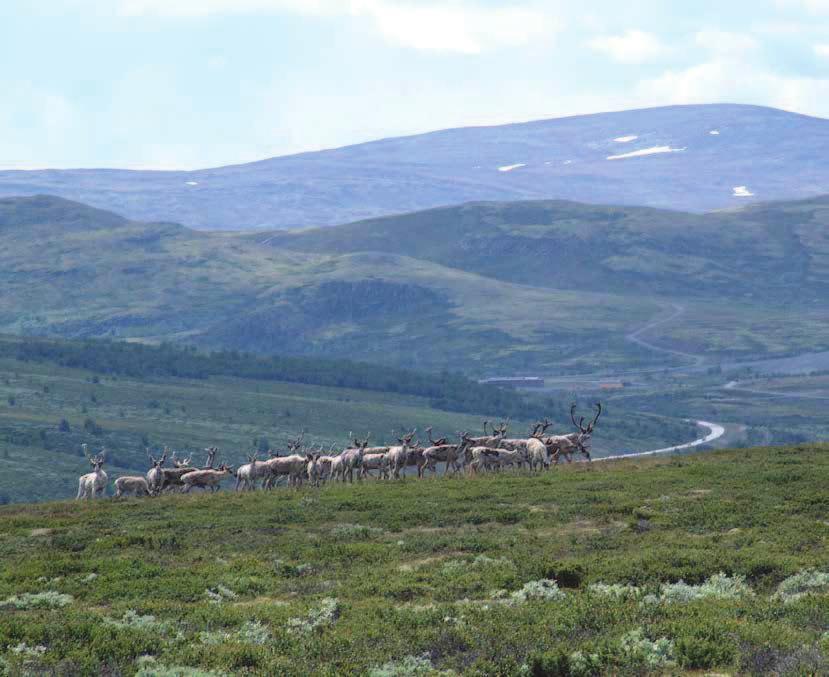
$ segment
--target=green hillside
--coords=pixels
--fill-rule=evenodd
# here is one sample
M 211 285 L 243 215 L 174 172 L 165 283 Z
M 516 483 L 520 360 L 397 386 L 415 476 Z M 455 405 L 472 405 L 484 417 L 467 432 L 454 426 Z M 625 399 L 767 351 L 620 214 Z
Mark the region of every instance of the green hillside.
M 807 285 L 812 293 L 829 291 L 829 196 L 805 201 L 754 206 L 746 209 L 700 215 L 641 207 L 601 206 L 562 201 L 481 202 L 375 219 L 338 227 L 250 236 L 275 248 L 317 253 L 373 251 L 405 255 L 507 281 L 540 287 L 601 291 L 616 290 L 678 296 L 686 298 L 720 296 L 742 299 L 746 295 L 798 300 Z
M 80 445 L 109 449 L 109 475 L 144 473 L 149 468 L 144 449 L 169 446 L 184 455 L 195 451 L 194 459 L 202 463 L 206 446 L 219 446 L 224 460 L 237 464 L 259 445 L 285 451 L 288 441 L 306 430 L 308 443 L 345 446 L 349 431 L 362 434 L 370 431 L 377 444 L 392 441 L 400 430 L 416 427 L 425 442 L 425 428 L 433 425 L 436 435 L 453 435 L 459 430 L 480 430 L 483 420 L 512 416 L 512 431 L 528 432 L 531 422 L 547 416 L 559 431 L 571 432 L 568 401 L 488 389 L 453 375 L 437 376 L 380 370 L 370 366 L 312 360 L 265 361 L 255 357 L 198 354 L 172 347 L 155 348 L 121 343 L 47 341 L 0 338 L 0 503 L 67 498 L 76 494 L 78 476 L 89 469 Z M 646 415 L 608 403 L 594 443 L 595 454 L 653 448 L 689 441 L 697 437 L 698 429 L 672 415 Z M 29 472 L 33 462 L 44 470 L 36 475 Z
M 630 333 L 680 306 L 684 314 L 648 335 L 667 347 L 716 359 L 757 357 L 829 349 L 829 323 L 821 300 L 828 290 L 827 199 L 781 204 L 702 216 L 639 208 L 600 207 L 558 202 L 472 204 L 314 231 L 284 234 L 236 235 L 196 232 L 171 223 L 138 223 L 61 199 L 44 197 L 0 199 L 0 332 L 71 337 L 108 337 L 146 342 L 175 341 L 212 349 L 233 349 L 268 354 L 337 357 L 429 371 L 462 371 L 470 374 L 604 372 L 687 364 L 688 358 L 647 348 L 625 339 Z
M 0 507 L 0 666 L 11 674 L 140 674 L 144 675 L 265 674 L 300 675 L 520 674 L 543 675 L 643 674 L 826 674 L 829 669 L 829 572 L 826 567 L 829 455 L 825 446 L 723 451 L 694 457 L 572 466 L 533 477 L 510 473 L 467 479 L 413 480 L 240 495 L 176 496 L 152 499 Z

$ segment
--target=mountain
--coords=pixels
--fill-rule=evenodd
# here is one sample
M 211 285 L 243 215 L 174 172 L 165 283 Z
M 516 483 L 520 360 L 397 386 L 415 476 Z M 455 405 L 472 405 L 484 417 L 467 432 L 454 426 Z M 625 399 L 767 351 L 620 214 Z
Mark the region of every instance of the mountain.
M 802 201 L 758 205 L 742 209 L 703 215 L 639 207 L 600 206 L 561 201 L 487 202 L 461 205 L 363 221 L 338 227 L 250 235 L 251 239 L 276 249 L 318 254 L 373 252 L 408 256 L 506 281 L 537 287 L 605 292 L 609 290 L 688 297 L 742 298 L 755 296 L 796 301 L 804 295 L 829 293 L 829 195 Z
M 416 368 L 465 369 L 475 372 L 531 368 L 581 356 L 586 347 L 611 351 L 625 347 L 622 337 L 608 344 L 608 338 L 625 322 L 644 322 L 660 309 L 654 302 L 605 293 L 559 291 L 516 284 L 399 254 L 365 252 L 322 254 L 273 249 L 245 235 L 197 232 L 176 224 L 134 222 L 52 196 L 0 199 L 0 332 L 75 337 L 105 336 L 144 341 L 174 340 L 214 348 L 230 348 L 268 353 L 335 356 Z M 592 309 L 590 319 L 581 317 L 586 304 Z
M 478 374 L 586 371 L 688 363 L 680 354 L 653 350 L 629 338 L 632 332 L 673 312 L 683 316 L 661 326 L 659 341 L 681 352 L 706 353 L 715 358 L 755 358 L 829 348 L 829 328 L 823 302 L 829 289 L 829 198 L 753 206 L 739 211 L 701 215 L 635 207 L 606 207 L 558 201 L 468 204 L 323 229 L 284 233 L 202 233 L 174 223 L 142 223 L 52 196 L 0 199 L 0 332 L 71 337 L 111 337 L 148 342 L 171 341 L 272 354 L 339 357 L 427 370 L 452 369 Z
M 332 150 L 273 158 L 248 164 L 187 172 L 84 169 L 0 172 L 0 196 L 50 193 L 148 221 L 171 219 L 198 229 L 288 228 L 333 225 L 367 218 L 479 200 L 563 199 L 582 202 L 649 206 L 699 212 L 740 206 L 756 201 L 806 198 L 829 192 L 829 121 L 757 106 L 720 104 L 667 107 L 571 117 L 500 126 L 461 128 L 372 142 Z

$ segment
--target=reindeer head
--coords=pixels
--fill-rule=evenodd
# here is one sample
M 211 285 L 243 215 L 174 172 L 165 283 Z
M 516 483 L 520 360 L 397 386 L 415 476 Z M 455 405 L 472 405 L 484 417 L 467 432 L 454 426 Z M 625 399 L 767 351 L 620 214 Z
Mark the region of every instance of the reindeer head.
M 579 433 L 576 439 L 576 443 L 582 453 L 586 458 L 590 459 L 589 449 L 593 431 L 596 424 L 602 412 L 602 406 L 598 401 L 595 405 L 596 413 L 592 421 L 586 427 L 584 424 L 585 418 L 581 416 L 577 423 L 575 419 L 576 404 L 572 403 L 570 413 L 573 424 L 579 429 Z
M 442 437 L 435 441 L 432 437 L 432 427 L 428 427 L 426 430 L 428 434 L 429 441 L 432 446 L 442 446 L 447 444 L 447 437 Z
M 82 447 L 84 454 L 89 461 L 91 466 L 96 473 L 100 471 L 105 461 L 106 450 L 102 449 L 101 453 L 95 456 L 90 456 L 88 453 L 88 444 L 84 443 Z
M 301 432 L 299 437 L 292 440 L 288 442 L 288 449 L 290 455 L 298 451 L 303 445 L 305 433 L 304 428 Z
M 510 419 L 505 420 L 507 421 L 502 421 L 498 427 L 493 426 L 493 436 L 503 438 L 506 436 L 510 421 Z
M 546 417 L 544 421 L 540 421 L 535 424 L 531 433 L 531 437 L 537 438 L 541 438 L 552 424 Z
M 416 428 L 400 438 L 397 439 L 403 447 L 407 447 L 411 445 L 411 442 L 414 437 L 416 432 Z
M 203 450 L 207 452 L 207 457 L 205 463 L 205 468 L 212 469 L 215 458 L 219 450 L 217 447 L 210 447 Z

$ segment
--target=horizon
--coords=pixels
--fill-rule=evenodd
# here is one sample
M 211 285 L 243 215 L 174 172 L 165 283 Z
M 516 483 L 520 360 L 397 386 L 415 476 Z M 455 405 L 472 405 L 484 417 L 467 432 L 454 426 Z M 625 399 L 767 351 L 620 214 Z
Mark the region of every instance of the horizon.
M 482 129 L 608 115 L 640 112 L 661 109 L 703 107 L 726 107 L 730 106 L 758 108 L 816 119 L 829 121 L 829 117 L 808 114 L 776 107 L 757 104 L 730 102 L 729 101 L 686 104 L 671 104 L 660 106 L 644 106 L 639 108 L 612 110 L 606 110 L 553 117 L 546 117 L 524 120 L 519 120 L 494 124 L 473 124 L 426 130 L 407 134 L 374 138 L 341 145 L 257 158 L 243 162 L 230 162 L 213 165 L 182 169 L 170 168 L 116 166 L 88 166 L 5 168 L 0 165 L 0 172 L 20 171 L 25 172 L 60 171 L 147 171 L 165 173 L 192 173 L 252 164 L 277 159 L 322 153 L 381 142 L 392 139 L 413 138 L 452 131 L 468 129 Z
M 829 118 L 829 5 L 811 0 L 779 0 L 759 6 L 738 1 L 725 9 L 708 0 L 690 10 L 664 7 L 654 0 L 639 0 L 620 10 L 607 1 L 586 11 L 575 2 L 464 0 L 413 3 L 407 0 L 225 0 L 118 0 L 104 9 L 92 0 L 58 0 L 46 8 L 16 2 L 0 10 L 5 50 L 16 57 L 0 61 L 0 72 L 8 88 L 7 106 L 0 115 L 0 168 L 5 170 L 115 168 L 184 171 L 237 164 L 455 128 L 489 126 L 647 108 L 722 101 L 771 107 L 821 118 Z M 705 19 L 709 5 L 717 20 Z

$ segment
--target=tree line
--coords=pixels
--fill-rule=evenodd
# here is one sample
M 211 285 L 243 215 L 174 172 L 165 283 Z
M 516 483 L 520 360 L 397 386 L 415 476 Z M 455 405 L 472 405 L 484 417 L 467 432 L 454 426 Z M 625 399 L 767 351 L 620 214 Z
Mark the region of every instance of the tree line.
M 530 395 L 480 384 L 464 375 L 452 372 L 428 373 L 338 359 L 259 355 L 232 350 L 205 352 L 192 347 L 169 344 L 150 345 L 103 339 L 67 340 L 12 337 L 0 341 L 0 356 L 28 362 L 57 364 L 64 367 L 83 369 L 101 374 L 136 378 L 169 377 L 205 379 L 215 375 L 266 381 L 277 381 L 411 395 L 427 398 L 432 408 L 453 412 L 486 415 L 496 412 L 501 416 L 523 419 L 551 417 L 566 409 L 559 401 L 536 394 Z

